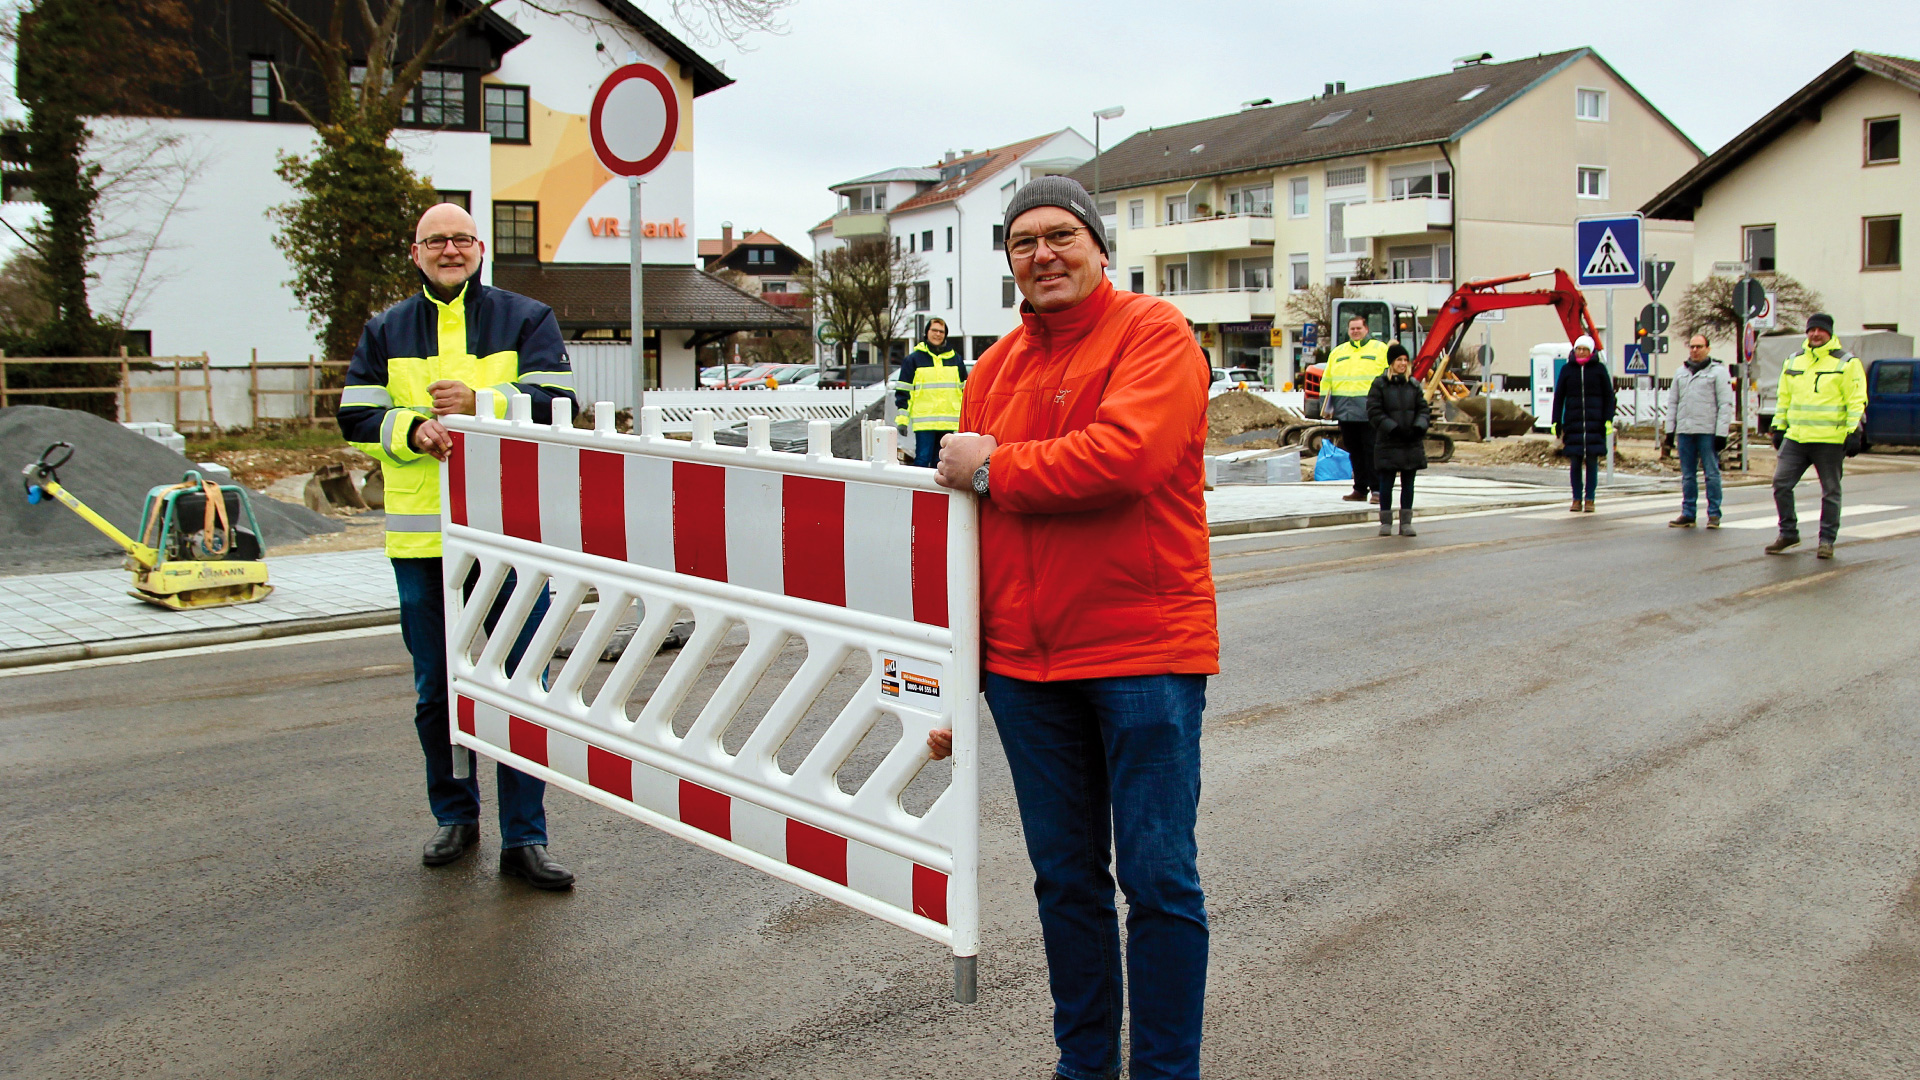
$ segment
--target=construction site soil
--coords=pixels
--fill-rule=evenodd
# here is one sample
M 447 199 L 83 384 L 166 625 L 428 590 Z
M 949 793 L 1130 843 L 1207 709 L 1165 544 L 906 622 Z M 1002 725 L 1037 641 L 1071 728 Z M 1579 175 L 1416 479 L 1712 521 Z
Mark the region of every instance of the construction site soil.
M 87 413 L 39 406 L 0 408 L 0 467 L 14 472 L 36 461 L 48 445 L 64 441 L 75 447 L 71 461 L 59 471 L 61 485 L 107 520 L 129 534 L 136 533 L 146 494 L 151 487 L 179 482 L 185 470 L 197 468 L 193 461 L 113 422 Z M 23 487 L 0 490 L 0 575 L 92 568 L 116 563 L 121 552 L 111 540 L 66 507 L 50 500 L 29 504 Z M 342 531 L 341 523 L 298 506 L 255 495 L 250 499 L 265 543 L 271 547 L 296 542 L 315 535 Z
M 353 470 L 365 471 L 373 465 L 373 459 L 356 448 L 341 443 L 332 447 L 309 448 L 252 448 L 214 451 L 198 459 L 216 462 L 230 470 L 236 481 L 254 490 L 265 490 L 277 480 L 311 473 L 322 465 L 339 464 Z

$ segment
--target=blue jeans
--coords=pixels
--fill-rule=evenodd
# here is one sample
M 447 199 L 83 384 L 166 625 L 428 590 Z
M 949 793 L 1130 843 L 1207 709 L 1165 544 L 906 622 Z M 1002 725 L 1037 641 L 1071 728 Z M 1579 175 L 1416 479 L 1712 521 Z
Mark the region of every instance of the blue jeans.
M 454 777 L 449 721 L 442 567 L 440 558 L 392 558 L 398 589 L 403 639 L 413 659 L 417 700 L 415 722 L 426 765 L 429 804 L 438 825 L 477 824 L 480 804 L 477 775 L 471 750 L 466 778 Z M 502 849 L 548 843 L 544 811 L 544 782 L 502 764 L 495 765 Z M 513 673 L 549 605 L 544 586 L 507 657 L 506 671 Z M 484 623 L 490 635 L 515 585 L 515 576 L 510 572 Z M 466 588 L 470 591 L 476 579 L 470 575 Z
M 1123 985 L 1113 866 L 1128 903 L 1125 984 L 1132 989 L 1130 1075 L 1134 1080 L 1197 1079 L 1209 938 L 1194 835 L 1200 786 L 1199 738 L 1207 677 L 1171 674 L 1042 683 L 987 673 L 983 685 L 1009 763 L 1031 862 L 1052 992 L 1059 1075 L 1070 1080 L 1108 1080 L 1119 1075 Z
M 1575 501 L 1590 501 L 1594 499 L 1597 486 L 1599 455 L 1580 455 L 1570 454 L 1568 457 L 1572 496 Z M 1584 473 L 1584 490 L 1582 485 Z
M 1676 434 L 1676 443 L 1682 477 L 1682 518 L 1695 519 L 1698 499 L 1698 485 L 1695 468 L 1704 469 L 1709 517 L 1721 517 L 1722 499 L 1722 485 L 1718 455 L 1715 449 L 1715 436 L 1711 434 L 1683 434 Z
M 916 443 L 914 466 L 932 468 L 937 466 L 941 440 L 949 431 L 921 431 L 915 433 Z

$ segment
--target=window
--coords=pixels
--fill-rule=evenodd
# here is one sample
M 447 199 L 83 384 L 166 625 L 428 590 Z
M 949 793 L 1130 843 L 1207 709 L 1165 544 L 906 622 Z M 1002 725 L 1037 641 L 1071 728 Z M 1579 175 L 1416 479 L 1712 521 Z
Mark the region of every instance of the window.
M 271 58 L 255 58 L 250 61 L 250 112 L 252 116 L 264 119 L 272 119 L 273 108 Z
M 1489 89 L 1490 84 L 1482 84 L 1472 88 L 1460 96 L 1456 101 L 1463 102 L 1472 100 Z
M 1235 215 L 1271 216 L 1273 204 L 1273 186 L 1269 183 L 1228 192 L 1228 213 Z
M 33 203 L 38 201 L 31 188 L 29 173 L 22 171 L 7 171 L 0 174 L 0 202 L 12 203 L 19 202 Z
M 1290 256 L 1290 288 L 1294 291 L 1304 291 L 1310 287 L 1310 257 L 1308 253 L 1295 253 Z
M 1899 159 L 1899 117 L 1870 119 L 1865 122 L 1866 134 L 1865 164 L 1872 165 L 1897 163 Z
M 1145 227 L 1145 201 L 1140 199 L 1129 201 L 1129 228 L 1137 229 Z
M 912 233 L 908 233 L 906 237 L 907 249 L 908 253 L 912 253 L 916 251 L 916 247 L 917 237 Z
M 954 279 L 949 277 L 945 279 L 946 289 L 946 300 L 945 309 L 950 310 L 954 309 L 955 293 Z
M 930 311 L 931 305 L 931 283 L 927 281 L 920 281 L 913 284 L 913 294 L 914 310 L 920 312 Z
M 1163 294 L 1177 294 L 1187 292 L 1189 264 L 1183 262 L 1168 264 L 1164 269 L 1164 280 Z
M 1002 278 L 1001 299 L 1003 308 L 1010 309 L 1016 307 L 1016 290 L 1015 279 L 1009 275 Z
M 440 202 L 454 204 L 471 213 L 471 192 L 464 190 L 437 190 L 436 196 Z
M 1234 259 L 1228 259 L 1228 289 L 1236 291 L 1264 291 L 1273 288 L 1273 258 L 1269 257 Z
M 845 213 L 869 213 L 883 211 L 887 205 L 884 186 L 872 186 L 853 189 L 845 193 L 846 202 Z
M 1900 215 L 1863 218 L 1864 246 L 1863 269 L 1899 269 L 1901 264 L 1900 241 Z
M 1137 294 L 1146 292 L 1144 267 L 1134 267 L 1129 269 L 1129 290 Z
M 893 236 L 893 247 L 895 256 L 902 254 L 902 238 L 899 236 Z
M 1432 281 L 1449 279 L 1451 273 L 1450 258 L 1451 252 L 1450 245 L 1414 245 L 1388 248 L 1388 258 L 1392 280 L 1405 281 Z
M 929 229 L 921 232 L 920 237 L 920 250 L 923 252 L 931 251 L 933 247 L 933 230 Z
M 1298 218 L 1308 217 L 1309 212 L 1309 186 L 1307 177 L 1297 177 L 1289 180 L 1290 202 L 1289 217 Z
M 1167 224 L 1175 224 L 1184 222 L 1188 220 L 1188 201 L 1185 195 L 1169 196 L 1164 200 L 1165 220 Z
M 493 206 L 493 253 L 496 259 L 511 258 L 538 259 L 538 204 L 534 202 L 518 202 L 494 201 Z
M 1451 172 L 1445 161 L 1430 161 L 1389 167 L 1389 200 L 1400 200 L 1412 198 L 1451 198 Z
M 992 251 L 1003 251 L 1005 246 L 1005 224 L 992 224 Z
M 762 293 L 785 294 L 788 290 L 788 283 L 784 281 L 773 280 L 763 282 L 762 287 Z
M 1581 120 L 1602 121 L 1607 120 L 1607 95 L 1604 90 L 1588 88 L 1579 88 L 1576 92 L 1576 117 Z
M 1601 199 L 1606 197 L 1606 168 L 1580 165 L 1577 169 L 1576 193 L 1577 197 L 1584 198 Z
M 1882 394 L 1904 394 L 1913 392 L 1913 383 L 1914 365 L 1910 363 L 1883 363 L 1876 366 L 1875 377 L 1875 390 Z
M 529 143 L 528 118 L 528 91 L 527 87 L 488 84 L 483 87 L 483 112 L 485 128 L 495 142 Z
M 1353 199 L 1327 199 L 1328 244 L 1327 249 L 1329 257 L 1341 257 L 1349 254 L 1364 253 L 1368 250 L 1368 238 L 1347 238 L 1344 232 L 1344 208 L 1349 205 L 1365 203 L 1364 197 Z
M 1775 225 L 1746 226 L 1743 230 L 1743 254 L 1750 273 L 1774 272 L 1777 268 L 1775 238 Z
M 1323 117 L 1310 126 L 1309 130 L 1331 127 L 1352 113 L 1351 109 L 1334 111 Z
M 1330 168 L 1325 171 L 1325 183 L 1328 188 L 1346 187 L 1364 185 L 1366 181 L 1366 167 L 1362 165 L 1339 168 Z
M 421 80 L 411 97 L 418 103 L 418 123 L 429 126 L 459 126 L 465 124 L 465 72 L 428 70 L 422 73 Z M 415 122 L 411 106 L 402 109 L 402 121 Z
M 946 227 L 945 232 L 945 250 L 951 253 L 954 249 L 954 231 L 953 227 Z

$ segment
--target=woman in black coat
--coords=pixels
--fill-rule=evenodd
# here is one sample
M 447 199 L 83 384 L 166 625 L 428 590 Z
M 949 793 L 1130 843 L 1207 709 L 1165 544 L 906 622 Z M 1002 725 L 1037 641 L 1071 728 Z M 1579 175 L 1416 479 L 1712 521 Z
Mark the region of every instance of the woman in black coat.
M 1573 497 L 1570 512 L 1593 512 L 1599 460 L 1606 455 L 1616 408 L 1616 398 L 1611 374 L 1594 354 L 1594 341 L 1583 334 L 1574 343 L 1571 361 L 1564 365 L 1555 380 L 1551 423 L 1568 459 Z
M 1388 371 L 1374 379 L 1367 396 L 1367 416 L 1375 434 L 1374 465 L 1380 492 L 1380 536 L 1392 535 L 1392 496 L 1396 478 L 1400 484 L 1400 535 L 1409 537 L 1417 535 L 1412 525 L 1414 474 L 1427 466 L 1424 438 L 1431 421 L 1431 410 L 1420 384 L 1409 377 L 1410 361 L 1405 348 L 1397 343 L 1388 346 Z

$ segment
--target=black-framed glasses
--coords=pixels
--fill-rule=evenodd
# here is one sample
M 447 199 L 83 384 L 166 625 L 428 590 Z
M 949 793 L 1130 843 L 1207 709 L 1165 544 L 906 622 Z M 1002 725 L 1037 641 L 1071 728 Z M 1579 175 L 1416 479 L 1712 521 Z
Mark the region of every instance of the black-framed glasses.
M 440 252 L 450 245 L 457 251 L 464 252 L 469 250 L 478 242 L 478 238 L 469 234 L 455 234 L 450 236 L 436 235 L 427 237 L 416 242 L 431 252 Z
M 1029 235 L 1010 238 L 1006 244 L 1006 249 L 1011 256 L 1023 259 L 1030 258 L 1037 253 L 1039 244 L 1043 239 L 1051 250 L 1057 253 L 1066 251 L 1072 247 L 1078 234 L 1087 230 L 1086 225 L 1053 230 L 1039 236 Z

